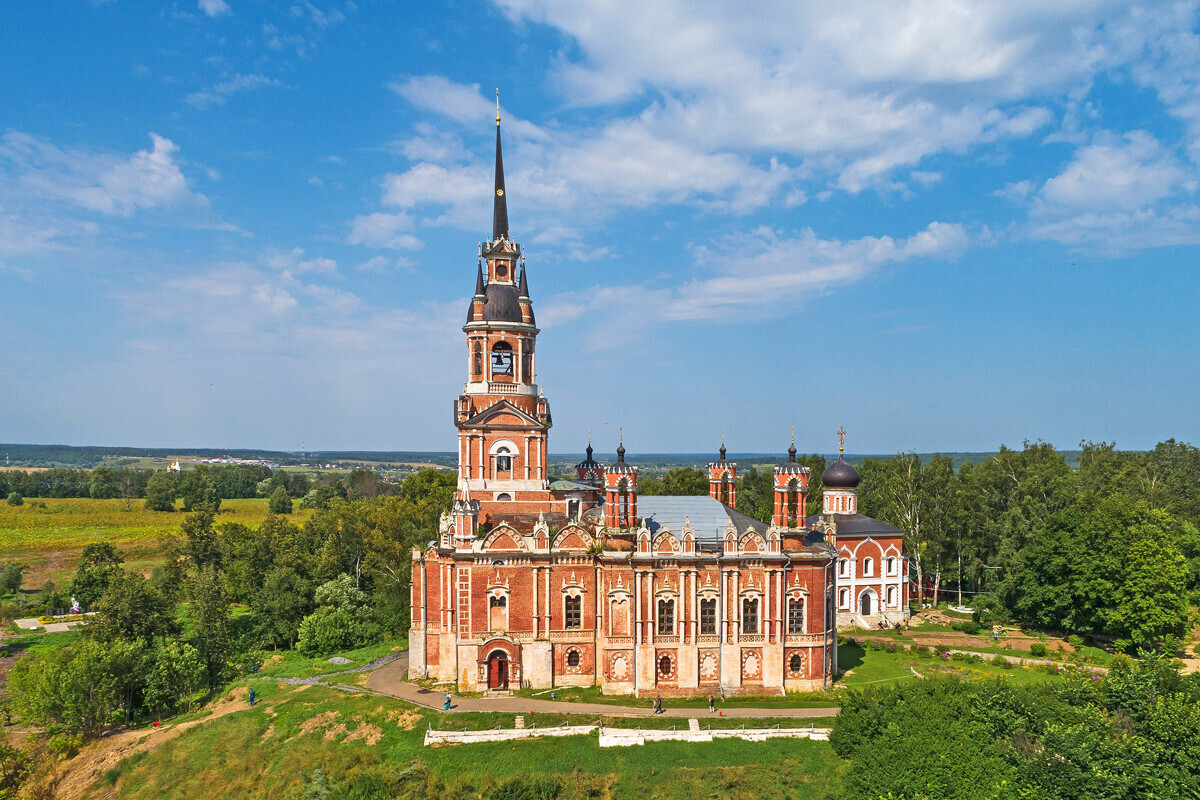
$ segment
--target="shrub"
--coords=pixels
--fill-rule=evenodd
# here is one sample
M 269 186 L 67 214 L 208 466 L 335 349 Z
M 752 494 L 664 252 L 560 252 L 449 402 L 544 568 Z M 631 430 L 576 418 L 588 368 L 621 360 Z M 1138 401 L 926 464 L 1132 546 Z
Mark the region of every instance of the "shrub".
M 24 501 L 22 495 L 16 491 L 11 491 L 7 497 L 7 504 L 10 506 L 18 506 L 22 505 Z
M 995 666 L 1006 668 L 1011 668 L 1012 664 L 1004 656 L 997 654 L 992 658 L 991 663 Z
M 13 563 L 9 563 L 0 567 L 0 592 L 5 594 L 15 592 L 19 590 L 23 583 L 23 574 L 24 568 L 17 564 Z
M 269 500 L 269 511 L 273 514 L 291 514 L 293 510 L 293 503 L 284 486 L 278 486 L 271 494 Z
M 1078 650 L 1083 647 L 1084 643 L 1082 637 L 1076 634 L 1073 634 L 1068 637 L 1067 641 L 1073 649 Z
M 297 643 L 298 650 L 303 654 L 310 657 L 356 648 L 372 641 L 378 634 L 378 627 L 371 618 L 366 595 L 354 585 L 353 578 L 344 574 L 322 585 L 316 590 L 315 597 L 318 609 L 301 621 Z
M 982 629 L 981 623 L 971 620 L 973 621 L 968 621 L 953 623 L 951 627 L 956 630 L 960 631 L 969 635 L 975 635 L 980 633 Z
M 1043 658 L 1047 657 L 1048 651 L 1046 645 L 1040 642 L 1036 642 L 1030 645 L 1030 655 L 1036 658 Z

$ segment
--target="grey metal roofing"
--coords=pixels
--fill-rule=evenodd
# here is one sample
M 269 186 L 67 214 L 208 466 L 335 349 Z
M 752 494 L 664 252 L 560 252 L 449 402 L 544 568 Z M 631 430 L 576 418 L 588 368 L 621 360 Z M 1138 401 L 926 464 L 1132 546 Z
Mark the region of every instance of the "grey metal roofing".
M 486 301 L 481 318 L 485 321 L 512 322 L 519 323 L 523 322 L 522 315 L 518 298 L 517 288 L 509 284 L 489 283 L 486 287 Z
M 840 458 L 826 469 L 822 476 L 822 484 L 828 488 L 854 488 L 858 486 L 861 480 L 861 476 L 857 469 L 843 458 Z
M 554 491 L 576 491 L 580 490 L 591 491 L 597 491 L 596 487 L 565 479 L 552 479 L 550 483 L 550 489 Z
M 868 535 L 872 534 L 903 535 L 903 531 L 886 523 L 861 514 L 836 514 L 832 516 L 836 519 L 838 535 Z M 814 515 L 807 518 L 810 525 L 817 522 L 821 519 L 821 515 Z
M 677 535 L 682 535 L 685 521 L 689 523 L 699 541 L 716 541 L 722 538 L 731 521 L 739 535 L 750 529 L 766 534 L 767 524 L 725 506 L 716 499 L 706 496 L 658 496 L 638 495 L 638 515 L 643 518 L 647 528 L 654 534 L 662 528 L 668 528 Z

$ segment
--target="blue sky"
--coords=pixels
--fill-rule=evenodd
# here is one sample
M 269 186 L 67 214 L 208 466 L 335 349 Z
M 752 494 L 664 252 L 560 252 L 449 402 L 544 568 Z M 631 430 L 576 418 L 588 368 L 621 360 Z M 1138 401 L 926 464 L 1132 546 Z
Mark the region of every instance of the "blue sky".
M 792 425 L 801 450 L 830 451 L 843 424 L 851 452 L 983 450 L 1038 437 L 1067 448 L 1086 438 L 1141 449 L 1169 436 L 1199 442 L 1200 46 L 1197 3 L 1023 2 L 726 3 L 627 2 L 271 3 L 238 0 L 114 3 L 4 3 L 0 19 L 0 441 L 292 449 L 453 449 L 450 407 L 467 369 L 461 327 L 474 278 L 476 244 L 489 233 L 495 86 L 501 87 L 511 230 L 526 247 L 530 285 L 540 324 L 539 377 L 554 408 L 553 452 L 580 451 L 590 429 L 599 451 L 611 451 L 621 424 L 631 453 L 714 450 L 724 429 L 731 451 L 784 451 Z

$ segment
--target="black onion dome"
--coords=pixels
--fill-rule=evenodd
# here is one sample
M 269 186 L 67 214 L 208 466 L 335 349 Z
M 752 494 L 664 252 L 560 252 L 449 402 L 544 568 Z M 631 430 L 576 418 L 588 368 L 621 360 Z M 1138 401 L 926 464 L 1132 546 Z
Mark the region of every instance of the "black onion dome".
M 595 469 L 601 467 L 601 465 L 593 459 L 593 449 L 590 443 L 589 443 L 586 449 L 586 458 L 575 466 L 578 469 Z
M 486 301 L 483 311 L 482 320 L 490 322 L 505 322 L 522 323 L 523 319 L 519 302 L 517 288 L 508 284 L 492 283 L 486 286 Z
M 861 480 L 861 476 L 857 469 L 843 458 L 840 458 L 826 469 L 822 476 L 822 481 L 825 488 L 852 489 L 856 488 Z

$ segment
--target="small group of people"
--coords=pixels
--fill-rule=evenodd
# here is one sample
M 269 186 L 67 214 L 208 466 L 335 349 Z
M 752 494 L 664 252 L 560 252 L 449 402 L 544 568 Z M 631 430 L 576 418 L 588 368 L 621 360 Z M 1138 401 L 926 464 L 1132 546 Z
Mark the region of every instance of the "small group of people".
M 906 617 L 903 621 L 894 622 L 881 618 L 877 623 L 878 629 L 883 630 L 895 629 L 898 630 L 902 629 L 906 631 L 909 629 L 909 621 Z

